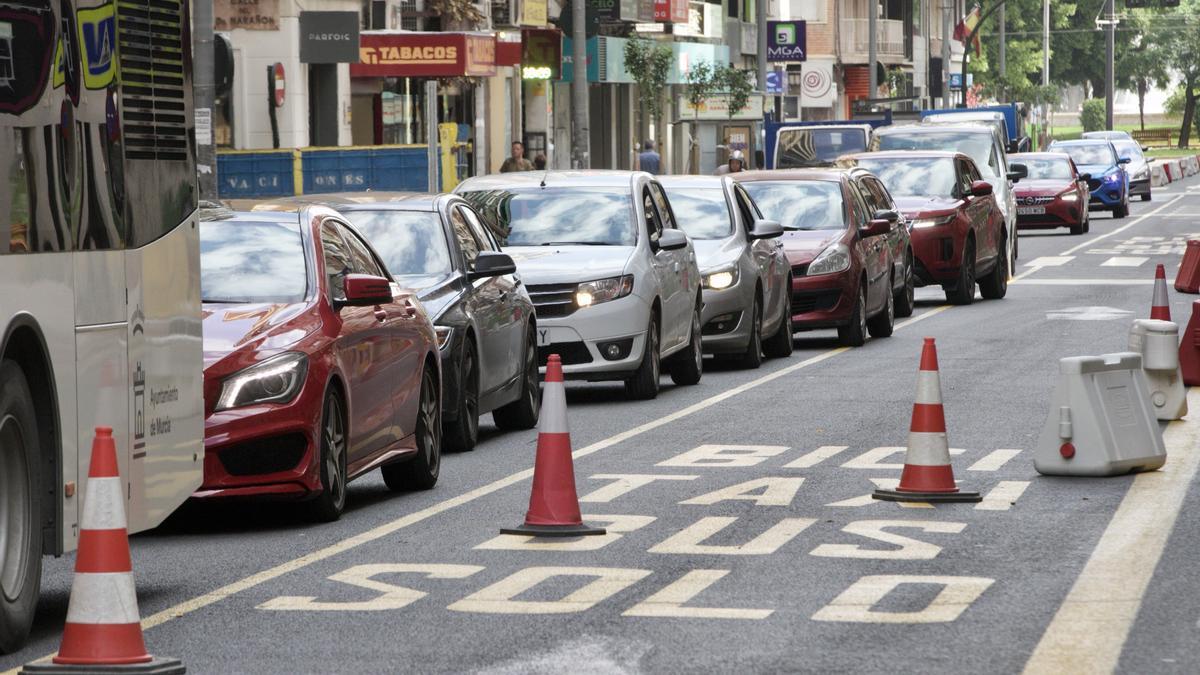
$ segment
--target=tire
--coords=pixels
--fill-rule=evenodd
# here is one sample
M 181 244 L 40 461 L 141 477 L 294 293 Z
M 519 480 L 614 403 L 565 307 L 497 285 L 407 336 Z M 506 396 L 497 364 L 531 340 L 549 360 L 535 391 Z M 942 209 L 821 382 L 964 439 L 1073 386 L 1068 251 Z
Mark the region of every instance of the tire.
M 31 627 L 40 591 L 42 563 L 42 547 L 39 493 L 39 434 L 32 396 L 21 368 L 9 359 L 0 362 L 0 506 L 0 622 L 0 654 L 16 652 L 25 642 Z
M 1146 202 L 1151 201 L 1152 197 L 1153 196 L 1149 193 L 1141 195 L 1140 196 L 1140 200 L 1144 202 Z
M 642 361 L 634 374 L 625 380 L 625 387 L 627 395 L 631 398 L 637 400 L 648 400 L 656 398 L 659 393 L 661 369 L 659 343 L 659 333 L 657 317 L 652 314 L 647 330 Z
M 1070 235 L 1083 235 L 1086 231 L 1086 224 L 1081 220 L 1078 224 L 1070 226 Z
M 894 311 L 896 317 L 905 318 L 910 317 L 913 313 L 915 309 L 915 284 L 912 258 L 911 251 L 906 255 L 905 276 L 905 284 L 902 290 L 894 299 Z
M 410 491 L 431 489 L 436 485 L 440 471 L 441 447 L 440 394 L 432 373 L 427 367 L 422 376 L 421 392 L 416 421 L 416 430 L 417 454 L 407 461 L 385 465 L 380 469 L 386 485 L 393 491 Z
M 1084 233 L 1090 232 L 1090 211 L 1085 207 L 1083 211 Z
M 459 368 L 460 384 L 459 395 L 456 404 L 456 413 L 454 421 L 443 421 L 443 441 L 447 452 L 466 452 L 474 449 L 478 439 L 479 397 L 479 377 L 475 342 L 469 338 L 464 344 Z
M 1006 242 L 1002 240 L 1001 249 L 997 258 L 997 262 L 991 273 L 979 281 L 980 293 L 984 299 L 1002 299 L 1006 294 L 1009 274 Z
M 1129 211 L 1128 202 L 1124 202 L 1113 208 L 1113 217 L 1117 219 L 1122 219 L 1128 216 Z
M 958 281 L 954 289 L 945 291 L 948 302 L 955 305 L 971 305 L 974 300 L 976 278 L 975 274 L 975 246 L 973 240 L 968 239 L 964 248 Z
M 866 295 L 866 283 L 861 281 L 858 298 L 852 311 L 850 324 L 838 328 L 839 341 L 845 346 L 858 347 L 865 345 L 867 330 L 865 313 Z
M 332 522 L 338 520 L 343 513 L 346 501 L 346 485 L 347 449 L 348 439 L 345 407 L 338 392 L 332 390 L 326 394 L 321 422 L 319 468 L 322 491 L 318 496 L 309 502 L 309 512 L 312 519 L 321 522 Z
M 493 419 L 497 427 L 502 430 L 522 430 L 531 429 L 537 426 L 540 412 L 540 377 L 535 333 L 531 326 L 526 339 L 525 366 L 520 397 L 515 401 L 493 411 Z
M 791 279 L 789 278 L 787 285 L 788 292 L 783 297 L 783 318 L 777 331 L 764 342 L 764 353 L 771 358 L 786 358 L 791 356 L 794 350 L 794 329 L 790 303 L 790 297 Z
M 751 314 L 750 336 L 744 353 L 737 358 L 737 365 L 744 369 L 756 369 L 761 366 L 763 359 L 762 328 L 762 312 L 761 299 L 756 295 Z
M 691 336 L 687 347 L 674 356 L 669 368 L 671 379 L 676 385 L 689 386 L 698 384 L 702 378 L 703 370 L 703 358 L 701 316 L 701 307 L 698 302 L 693 315 L 691 330 Z
M 894 328 L 894 295 L 888 292 L 885 296 L 885 307 L 875 316 L 870 318 L 867 322 L 867 328 L 872 338 L 884 338 L 889 337 L 893 334 Z

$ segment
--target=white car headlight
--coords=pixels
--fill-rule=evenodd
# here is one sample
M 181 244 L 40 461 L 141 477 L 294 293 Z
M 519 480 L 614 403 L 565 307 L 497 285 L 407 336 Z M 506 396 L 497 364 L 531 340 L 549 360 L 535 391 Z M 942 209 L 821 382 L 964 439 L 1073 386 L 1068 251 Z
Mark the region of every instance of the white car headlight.
M 937 226 L 945 225 L 951 223 L 955 218 L 954 214 L 930 218 L 918 218 L 910 221 L 913 229 L 920 229 Z
M 841 243 L 835 243 L 824 250 L 809 264 L 806 275 L 811 276 L 841 272 L 849 269 L 851 260 L 850 251 L 846 245 Z
M 1148 167 L 1143 167 L 1133 176 L 1132 180 L 1143 180 L 1149 177 L 1149 171 Z
M 577 286 L 574 297 L 577 306 L 582 308 L 625 297 L 632 292 L 634 279 L 632 275 L 624 275 L 622 276 L 603 279 L 581 283 Z
M 297 352 L 286 352 L 246 368 L 223 380 L 221 393 L 214 410 L 218 411 L 262 403 L 285 403 L 293 399 L 302 388 L 307 371 L 308 358 L 305 354 Z
M 1115 183 L 1121 181 L 1121 177 L 1120 173 L 1115 172 L 1104 177 L 1106 182 Z
M 728 267 L 703 275 L 703 284 L 705 288 L 716 290 L 728 288 L 736 284 L 739 278 L 738 267 Z

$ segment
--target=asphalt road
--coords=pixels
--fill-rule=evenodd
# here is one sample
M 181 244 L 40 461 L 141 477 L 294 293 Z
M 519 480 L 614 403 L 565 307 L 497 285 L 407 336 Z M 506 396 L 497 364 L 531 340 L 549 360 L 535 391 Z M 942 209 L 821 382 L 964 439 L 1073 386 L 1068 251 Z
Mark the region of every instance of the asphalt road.
M 618 385 L 569 384 L 568 396 L 577 483 L 586 519 L 610 527 L 608 536 L 539 544 L 499 535 L 499 528 L 520 524 L 527 506 L 536 432 L 500 434 L 486 421 L 477 451 L 446 457 L 438 487 L 421 494 L 390 494 L 376 473 L 351 485 L 349 511 L 338 524 L 311 526 L 286 505 L 187 508 L 161 528 L 132 538 L 140 607 L 151 652 L 181 658 L 192 672 L 484 672 L 488 673 L 761 672 L 1200 672 L 1200 596 L 1195 587 L 1198 547 L 1195 430 L 1185 421 L 1166 430 L 1170 455 L 1166 469 L 1138 478 L 1045 478 L 1034 471 L 1031 453 L 1049 410 L 1059 357 L 1124 351 L 1131 319 L 1148 316 L 1154 263 L 1165 263 L 1172 279 L 1187 235 L 1200 228 L 1200 179 L 1160 189 L 1123 221 L 1095 213 L 1090 234 L 1028 233 L 1021 236 L 1019 269 L 1006 299 L 950 308 L 936 289 L 918 291 L 918 314 L 899 324 L 895 335 L 852 350 L 838 348 L 832 332 L 798 334 L 795 356 L 746 372 L 710 364 L 699 387 L 669 387 L 653 402 L 626 402 Z M 899 477 L 920 350 L 923 336 L 937 337 L 948 430 L 959 484 L 985 495 L 983 503 L 918 506 L 872 501 L 866 495 Z M 66 612 L 73 556 L 48 561 L 43 598 L 30 646 L 0 660 L 1 671 L 54 652 Z M 1170 290 L 1172 314 L 1185 325 L 1193 298 Z M 710 493 L 753 481 L 738 500 Z

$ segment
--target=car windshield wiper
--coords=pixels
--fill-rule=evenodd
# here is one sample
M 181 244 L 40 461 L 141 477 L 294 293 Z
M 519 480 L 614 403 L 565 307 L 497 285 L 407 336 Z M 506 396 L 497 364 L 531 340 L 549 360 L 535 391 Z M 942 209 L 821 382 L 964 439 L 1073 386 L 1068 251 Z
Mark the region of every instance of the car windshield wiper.
M 545 242 L 538 245 L 543 246 L 568 246 L 572 245 L 591 246 L 604 246 L 615 245 L 608 242 L 586 241 L 554 241 L 552 242 Z

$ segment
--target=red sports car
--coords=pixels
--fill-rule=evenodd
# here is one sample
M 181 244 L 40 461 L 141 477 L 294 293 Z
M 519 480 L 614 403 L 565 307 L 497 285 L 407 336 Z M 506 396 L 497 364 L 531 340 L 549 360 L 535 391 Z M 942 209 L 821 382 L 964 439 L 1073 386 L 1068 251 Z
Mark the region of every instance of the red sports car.
M 1088 204 L 1090 199 L 1089 174 L 1080 174 L 1069 154 L 1057 152 L 1010 154 L 1010 162 L 1025 164 L 1029 175 L 1014 187 L 1017 207 L 1019 229 L 1052 229 L 1060 227 L 1068 227 L 1073 235 L 1083 234 L 1090 229 Z
M 891 336 L 897 307 L 896 296 L 912 299 L 903 289 L 911 278 L 904 275 L 905 261 L 897 261 L 889 237 L 902 225 L 898 212 L 868 209 L 874 200 L 863 193 L 852 171 L 829 169 L 808 169 L 744 172 L 733 175 L 768 218 L 779 221 L 786 232 L 781 240 L 793 273 L 792 306 L 794 330 L 799 331 L 837 327 L 840 341 L 849 346 L 862 346 L 868 333 L 873 337 Z
M 916 275 L 921 285 L 941 284 L 950 303 L 968 304 L 973 303 L 976 283 L 985 299 L 1001 299 L 1006 293 L 1009 273 L 1005 222 L 990 184 L 983 181 L 973 161 L 966 154 L 944 151 L 889 151 L 851 155 L 838 160 L 842 165 L 856 165 L 873 173 L 883 182 L 910 223 Z
M 201 244 L 206 458 L 203 483 L 195 498 L 269 497 L 306 499 L 315 520 L 338 519 L 345 505 L 347 481 L 379 467 L 391 489 L 428 489 L 437 481 L 440 463 L 440 369 L 435 331 L 413 293 L 399 290 L 374 250 L 335 211 L 309 206 L 298 213 L 228 213 L 205 217 L 201 224 Z

